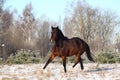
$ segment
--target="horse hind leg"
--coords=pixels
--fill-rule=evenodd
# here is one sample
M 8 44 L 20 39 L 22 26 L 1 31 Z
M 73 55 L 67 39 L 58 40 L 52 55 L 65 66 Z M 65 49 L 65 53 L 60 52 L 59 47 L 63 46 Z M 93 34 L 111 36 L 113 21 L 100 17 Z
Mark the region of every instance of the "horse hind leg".
M 80 56 L 79 52 L 76 56 L 76 61 L 74 65 L 73 64 L 73 69 L 79 62 Z
M 80 56 L 79 61 L 76 62 L 73 66 L 73 69 L 78 63 L 79 62 L 80 63 L 81 69 L 82 71 L 84 68 L 83 63 L 81 58 Z
M 79 63 L 80 63 L 81 69 L 82 71 L 84 68 L 83 63 L 81 57 L 80 58 L 81 54 L 77 54 L 76 57 L 76 61 L 74 65 L 73 64 L 73 68 Z
M 85 69 L 84 68 L 83 63 L 81 57 L 80 58 L 79 63 L 80 61 L 81 70 Z
M 79 63 L 75 62 L 75 65 L 74 63 L 73 68 Z

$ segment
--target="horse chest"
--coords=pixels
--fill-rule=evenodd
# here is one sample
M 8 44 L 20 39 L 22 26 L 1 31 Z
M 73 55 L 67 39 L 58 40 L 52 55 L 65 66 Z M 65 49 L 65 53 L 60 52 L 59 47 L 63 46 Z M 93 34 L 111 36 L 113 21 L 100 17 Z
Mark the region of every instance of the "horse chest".
M 67 55 L 66 54 L 66 50 L 63 48 L 54 48 L 53 50 L 53 54 L 60 57 L 63 56 Z

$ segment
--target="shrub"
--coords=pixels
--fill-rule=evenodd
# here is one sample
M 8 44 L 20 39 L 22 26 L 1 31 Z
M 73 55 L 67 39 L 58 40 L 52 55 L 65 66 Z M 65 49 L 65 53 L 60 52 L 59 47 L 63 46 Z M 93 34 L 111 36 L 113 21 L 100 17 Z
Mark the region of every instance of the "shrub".
M 15 55 L 12 54 L 8 57 L 7 62 L 9 64 L 20 64 L 33 63 L 38 63 L 40 61 L 39 52 L 32 52 L 29 50 L 22 50 L 18 51 Z
M 0 58 L 0 64 L 4 63 L 3 62 L 2 58 Z
M 97 58 L 99 63 L 119 63 L 120 61 L 120 55 L 118 53 L 108 50 L 104 50 L 106 51 L 103 51 L 98 54 L 98 58 Z
M 72 57 L 68 57 L 67 62 L 75 63 L 76 60 L 76 56 L 70 56 Z

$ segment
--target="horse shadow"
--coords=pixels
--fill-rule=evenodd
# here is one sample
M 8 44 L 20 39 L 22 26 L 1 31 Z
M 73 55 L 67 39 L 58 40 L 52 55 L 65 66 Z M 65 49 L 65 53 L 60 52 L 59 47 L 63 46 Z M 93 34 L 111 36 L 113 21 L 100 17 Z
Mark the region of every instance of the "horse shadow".
M 85 71 L 88 72 L 96 72 L 105 71 L 109 71 L 115 69 L 114 67 L 112 68 L 98 68 Z

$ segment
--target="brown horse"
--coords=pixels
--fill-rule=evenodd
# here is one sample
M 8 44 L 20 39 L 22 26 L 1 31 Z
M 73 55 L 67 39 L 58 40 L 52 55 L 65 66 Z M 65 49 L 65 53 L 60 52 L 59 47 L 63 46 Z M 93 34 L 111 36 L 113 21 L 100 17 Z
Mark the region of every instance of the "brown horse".
M 76 61 L 74 65 L 73 64 L 73 68 L 80 62 L 81 67 L 82 71 L 84 69 L 82 61 L 81 56 L 85 51 L 89 60 L 94 62 L 93 57 L 92 59 L 90 49 L 87 43 L 81 39 L 77 37 L 76 37 L 69 39 L 63 35 L 62 31 L 57 27 L 53 27 L 53 26 L 51 27 L 52 29 L 50 41 L 53 42 L 55 42 L 53 47 L 52 49 L 52 53 L 51 51 L 50 57 L 43 68 L 44 70 L 50 62 L 57 56 L 62 58 L 64 69 L 65 73 L 66 71 L 66 57 L 70 57 L 71 56 L 76 55 Z

